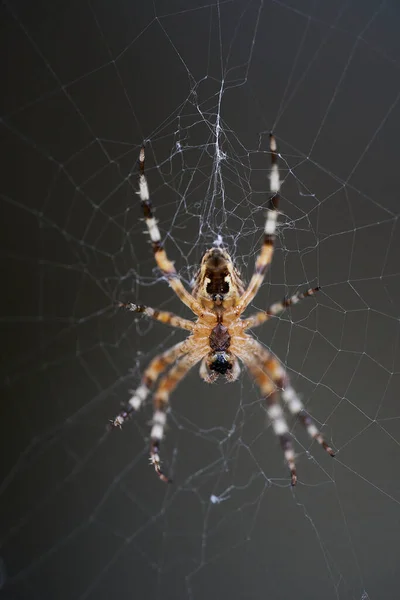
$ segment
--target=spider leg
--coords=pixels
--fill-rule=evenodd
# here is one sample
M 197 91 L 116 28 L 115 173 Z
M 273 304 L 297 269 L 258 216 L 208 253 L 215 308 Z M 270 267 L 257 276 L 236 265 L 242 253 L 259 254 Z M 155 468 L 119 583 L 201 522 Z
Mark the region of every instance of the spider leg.
M 292 414 L 299 418 L 310 437 L 314 439 L 323 447 L 325 451 L 333 457 L 334 453 L 332 449 L 328 444 L 310 416 L 306 411 L 304 406 L 296 392 L 291 385 L 289 377 L 279 361 L 254 339 L 248 338 L 242 352 L 239 356 L 255 379 L 267 401 L 268 407 L 268 414 L 273 426 L 275 433 L 279 436 L 286 460 L 291 471 L 292 485 L 296 485 L 297 477 L 292 442 L 283 413 L 282 408 L 278 405 L 275 396 L 277 390 L 281 390 L 281 396 L 284 403 Z
M 189 331 L 193 331 L 194 325 L 191 321 L 180 317 L 170 312 L 158 310 L 144 305 L 138 305 L 131 303 L 119 303 L 119 307 L 123 307 L 132 312 L 142 313 L 149 317 L 153 319 L 169 325 L 176 328 L 181 328 Z
M 177 385 L 186 375 L 193 366 L 200 361 L 203 355 L 195 352 L 194 354 L 187 355 L 180 359 L 160 381 L 153 400 L 154 406 L 154 410 L 152 423 L 150 449 L 150 461 L 160 479 L 166 483 L 172 482 L 165 474 L 161 468 L 160 451 L 160 443 L 164 436 L 164 432 L 167 416 L 166 412 L 169 404 L 169 399 L 170 395 Z
M 269 320 L 271 316 L 276 316 L 285 311 L 289 307 L 297 303 L 301 300 L 305 298 L 313 295 L 319 291 L 320 287 L 311 288 L 303 292 L 298 292 L 288 298 L 283 299 L 283 300 L 272 305 L 265 311 L 261 311 L 254 314 L 243 320 L 244 325 L 244 329 L 253 328 L 258 326 Z
M 273 429 L 279 440 L 287 463 L 291 474 L 291 485 L 294 486 L 297 482 L 297 474 L 295 462 L 295 455 L 292 440 L 284 414 L 279 402 L 278 389 L 264 365 L 271 356 L 262 346 L 264 361 L 254 355 L 250 347 L 246 353 L 241 353 L 239 356 L 244 363 L 256 382 L 267 404 L 267 413 Z
M 117 427 L 121 428 L 124 423 L 132 416 L 134 412 L 138 411 L 149 394 L 152 387 L 160 375 L 173 363 L 181 356 L 185 355 L 187 351 L 187 347 L 186 340 L 177 344 L 163 353 L 156 356 L 149 364 L 145 370 L 139 387 L 134 391 L 132 396 L 124 408 L 111 422 L 111 427 Z
M 154 216 L 147 180 L 145 173 L 145 150 L 142 146 L 139 156 L 139 191 L 137 192 L 141 201 L 144 216 L 150 238 L 153 248 L 155 259 L 159 268 L 168 281 L 169 284 L 181 301 L 191 309 L 194 314 L 199 315 L 205 312 L 196 300 L 184 287 L 177 273 L 173 263 L 168 258 L 161 241 L 161 237 L 157 222 Z
M 264 231 L 264 238 L 261 250 L 256 260 L 254 272 L 247 288 L 241 297 L 236 309 L 236 314 L 241 314 L 254 298 L 261 286 L 268 268 L 272 261 L 276 232 L 276 227 L 279 213 L 278 210 L 280 198 L 279 192 L 280 188 L 280 183 L 278 164 L 277 144 L 275 138 L 271 132 L 270 139 L 271 170 L 269 178 L 270 184 L 270 194 Z
M 315 439 L 332 457 L 335 455 L 332 449 L 325 440 L 315 423 L 306 410 L 303 404 L 295 390 L 292 386 L 288 375 L 279 361 L 271 355 L 265 363 L 265 368 L 278 388 L 282 390 L 281 395 L 284 402 L 288 409 L 295 417 L 299 418 L 302 424 L 311 438 Z

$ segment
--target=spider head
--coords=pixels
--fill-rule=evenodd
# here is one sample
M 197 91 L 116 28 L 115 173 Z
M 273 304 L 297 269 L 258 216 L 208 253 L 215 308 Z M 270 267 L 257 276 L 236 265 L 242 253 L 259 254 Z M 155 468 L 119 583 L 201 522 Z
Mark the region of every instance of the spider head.
M 243 293 L 243 284 L 228 252 L 222 248 L 218 247 L 214 247 L 206 252 L 203 257 L 195 281 L 193 293 L 196 297 L 208 300 L 217 305 L 222 305 L 223 301 L 235 299 Z

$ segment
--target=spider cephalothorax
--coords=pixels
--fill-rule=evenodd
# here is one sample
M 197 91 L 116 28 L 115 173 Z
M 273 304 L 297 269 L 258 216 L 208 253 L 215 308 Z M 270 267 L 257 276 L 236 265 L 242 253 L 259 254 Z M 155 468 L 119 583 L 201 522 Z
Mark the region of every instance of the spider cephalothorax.
M 280 396 L 290 413 L 297 416 L 309 434 L 333 457 L 333 452 L 308 414 L 291 384 L 283 366 L 267 349 L 245 331 L 260 325 L 303 298 L 313 295 L 320 288 L 312 288 L 275 304 L 246 318 L 242 318 L 242 314 L 255 297 L 264 279 L 266 271 L 272 260 L 277 225 L 280 184 L 275 137 L 270 135 L 271 166 L 270 181 L 270 195 L 265 223 L 263 243 L 255 264 L 254 272 L 246 289 L 228 252 L 220 247 L 211 248 L 204 254 L 191 294 L 186 290 L 163 247 L 159 230 L 154 216 L 144 169 L 145 151 L 141 149 L 139 157 L 139 194 L 157 265 L 178 297 L 196 315 L 196 321 L 191 321 L 167 312 L 136 304 L 123 305 L 133 312 L 141 312 L 154 319 L 188 331 L 189 337 L 153 359 L 145 370 L 141 384 L 133 393 L 125 408 L 111 423 L 119 428 L 143 404 L 159 377 L 159 382 L 153 398 L 154 408 L 150 448 L 151 462 L 162 481 L 170 481 L 162 471 L 159 453 L 161 441 L 164 435 L 169 397 L 176 386 L 194 365 L 200 362 L 200 377 L 211 384 L 221 375 L 228 381 L 235 381 L 240 373 L 239 360 L 243 363 L 256 382 L 266 403 L 268 415 L 275 433 L 278 437 L 291 473 L 291 484 L 295 484 L 297 480 L 294 449 L 282 407 L 279 401 Z
M 193 296 L 198 298 L 201 304 L 206 308 L 222 307 L 234 306 L 237 302 L 244 289 L 243 284 L 228 252 L 221 248 L 216 247 L 209 250 L 205 253 L 201 262 L 200 268 L 196 276 L 193 291 Z

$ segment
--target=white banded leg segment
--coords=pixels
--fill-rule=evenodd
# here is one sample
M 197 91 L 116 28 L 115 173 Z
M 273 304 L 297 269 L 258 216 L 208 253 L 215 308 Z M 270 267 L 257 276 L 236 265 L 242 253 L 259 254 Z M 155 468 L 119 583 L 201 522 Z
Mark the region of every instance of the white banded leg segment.
M 293 387 L 289 385 L 282 391 L 282 398 L 291 413 L 299 418 L 302 424 L 305 428 L 309 436 L 317 441 L 332 457 L 335 455 L 333 450 L 328 444 L 310 416 L 306 411 L 304 406 Z
M 270 191 L 273 193 L 278 193 L 280 189 L 281 182 L 280 181 L 279 172 L 277 164 L 273 164 L 271 170 L 269 178 L 270 180 Z
M 191 331 L 193 330 L 193 323 L 186 319 L 180 317 L 172 313 L 167 311 L 163 311 L 156 309 L 143 305 L 137 305 L 133 303 L 120 303 L 119 306 L 123 307 L 131 312 L 144 314 L 148 317 L 161 322 L 170 326 L 180 328 Z
M 133 395 L 128 402 L 129 405 L 136 411 L 140 409 L 141 405 L 146 399 L 150 391 L 150 390 L 145 384 L 141 384 L 133 393 Z
M 121 428 L 124 423 L 136 412 L 140 409 L 142 404 L 147 398 L 153 385 L 158 378 L 167 368 L 167 367 L 186 354 L 186 340 L 177 344 L 165 352 L 155 357 L 150 363 L 144 372 L 141 383 L 135 391 L 131 392 L 132 394 L 125 407 L 114 419 L 110 421 L 112 427 L 117 427 Z
M 153 214 L 153 212 L 147 180 L 144 169 L 145 165 L 145 152 L 144 147 L 142 147 L 139 156 L 139 191 L 136 193 L 139 195 L 142 205 L 145 220 L 149 235 L 155 251 L 160 249 L 162 247 L 161 242 L 161 237 L 157 222 Z
M 268 320 L 272 316 L 277 316 L 291 306 L 296 304 L 305 298 L 313 295 L 321 289 L 317 287 L 309 289 L 304 292 L 299 292 L 288 298 L 282 300 L 273 304 L 264 312 L 259 312 L 249 316 L 245 321 L 245 329 L 259 326 Z
M 291 436 L 289 432 L 287 423 L 282 409 L 276 398 L 277 392 L 273 392 L 267 399 L 268 407 L 267 411 L 275 434 L 278 436 L 284 454 L 285 460 L 290 470 L 291 476 L 291 484 L 292 486 L 296 485 L 297 479 L 297 474 L 295 462 L 295 456 Z
M 288 385 L 282 390 L 281 395 L 283 400 L 292 414 L 297 416 L 301 410 L 304 410 L 304 406 L 293 387 Z
M 267 410 L 269 419 L 270 419 L 273 428 L 276 435 L 280 436 L 288 432 L 288 426 L 286 422 L 282 408 L 279 404 L 271 404 Z
M 270 192 L 275 195 L 279 194 L 281 183 L 279 173 L 278 163 L 277 146 L 276 140 L 273 134 L 270 134 L 270 141 L 271 163 L 271 168 L 269 177 L 270 183 Z
M 157 409 L 154 413 L 152 423 L 153 423 L 151 431 L 151 438 L 155 440 L 162 440 L 163 438 L 166 421 L 166 413 Z
M 280 198 L 279 194 L 280 184 L 279 173 L 277 161 L 276 140 L 271 133 L 270 138 L 271 162 L 271 169 L 269 179 L 270 195 L 268 203 L 268 207 L 264 229 L 264 238 L 261 250 L 256 260 L 255 270 L 247 288 L 241 298 L 236 308 L 236 313 L 240 315 L 253 299 L 261 286 L 268 268 L 271 263 L 273 255 L 277 224 L 279 214 L 278 209 Z
M 295 455 L 294 451 L 290 437 L 285 437 L 281 443 L 284 453 L 285 459 L 287 463 L 291 473 L 291 486 L 295 486 L 297 482 L 297 474 L 295 462 Z
M 302 294 L 294 294 L 291 298 L 275 303 L 268 308 L 266 312 L 270 315 L 274 316 L 282 312 L 287 308 L 292 305 L 297 304 L 304 295 Z
M 152 243 L 159 243 L 161 240 L 160 232 L 158 228 L 156 219 L 153 217 L 146 219 L 146 223 L 150 237 Z
M 149 194 L 149 189 L 146 177 L 142 172 L 139 177 L 139 190 L 137 193 L 139 196 L 142 202 L 147 201 L 148 201 L 150 197 Z
M 294 294 L 290 297 L 285 299 L 270 306 L 267 310 L 267 314 L 273 316 L 278 314 L 286 309 L 291 306 L 296 304 L 305 298 L 313 295 L 320 290 L 320 286 L 315 288 L 311 288 L 303 292 L 298 292 Z
M 265 229 L 264 231 L 267 236 L 274 236 L 276 231 L 278 217 L 279 213 L 277 210 L 273 209 L 269 209 L 267 213 L 267 216 L 265 225 Z
M 270 189 L 271 193 L 275 194 L 279 193 L 281 181 L 280 183 L 279 171 L 277 163 L 277 146 L 275 137 L 271 133 L 270 138 L 271 165 L 270 177 L 269 175 L 270 183 Z
M 168 280 L 169 284 L 180 299 L 185 304 L 197 315 L 201 314 L 204 312 L 200 304 L 184 287 L 177 274 L 173 263 L 168 258 L 163 246 L 158 225 L 153 213 L 153 209 L 146 177 L 145 172 L 145 150 L 142 146 L 139 156 L 139 191 L 137 192 L 140 198 L 144 217 L 152 245 L 155 258 L 157 265 L 164 275 Z
M 125 421 L 129 419 L 133 413 L 138 411 L 143 403 L 146 399 L 150 391 L 149 387 L 143 382 L 136 390 L 131 392 L 133 395 L 129 400 L 127 404 L 126 409 L 120 412 L 115 419 L 110 421 L 113 427 L 121 428 Z
M 145 158 L 145 151 L 144 146 L 142 146 L 139 155 L 139 189 L 138 193 L 142 201 L 149 201 L 149 190 L 146 177 L 144 172 Z
M 151 433 L 150 454 L 150 464 L 152 464 L 159 478 L 165 483 L 170 483 L 172 482 L 164 473 L 161 468 L 160 451 L 160 442 L 164 435 L 164 431 L 166 423 L 166 412 L 161 410 L 155 410 L 153 416 Z

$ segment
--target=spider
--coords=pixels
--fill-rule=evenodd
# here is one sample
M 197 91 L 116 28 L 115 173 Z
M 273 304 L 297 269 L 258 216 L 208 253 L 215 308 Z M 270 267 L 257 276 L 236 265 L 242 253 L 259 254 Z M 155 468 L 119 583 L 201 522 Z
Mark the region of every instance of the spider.
M 183 286 L 172 262 L 168 259 L 153 212 L 145 171 L 145 148 L 141 148 L 139 156 L 139 195 L 157 266 L 177 296 L 197 317 L 196 321 L 187 320 L 169 312 L 131 303 L 119 305 L 135 313 L 142 313 L 155 320 L 190 332 L 189 337 L 155 357 L 146 368 L 141 383 L 123 409 L 111 422 L 113 427 L 121 427 L 141 406 L 148 396 L 157 379 L 161 377 L 153 398 L 154 410 L 150 438 L 150 461 L 159 477 L 164 482 L 171 482 L 162 469 L 160 457 L 160 444 L 164 435 L 170 394 L 193 366 L 200 362 L 200 377 L 206 382 L 212 383 L 220 376 L 224 376 L 229 383 L 235 381 L 240 373 L 239 360 L 245 366 L 257 384 L 266 403 L 268 415 L 275 433 L 278 437 L 291 474 L 291 486 L 297 483 L 297 475 L 292 440 L 279 398 L 292 414 L 299 418 L 308 433 L 333 457 L 335 453 L 327 443 L 311 418 L 293 387 L 283 366 L 267 349 L 246 332 L 250 329 L 259 326 L 301 300 L 317 293 L 319 287 L 300 292 L 246 318 L 242 318 L 242 314 L 252 301 L 260 288 L 268 268 L 272 261 L 278 216 L 280 181 L 276 140 L 271 132 L 269 140 L 271 167 L 269 178 L 269 198 L 262 247 L 256 260 L 254 272 L 246 289 L 228 252 L 219 245 L 206 251 L 202 259 L 191 293 Z

